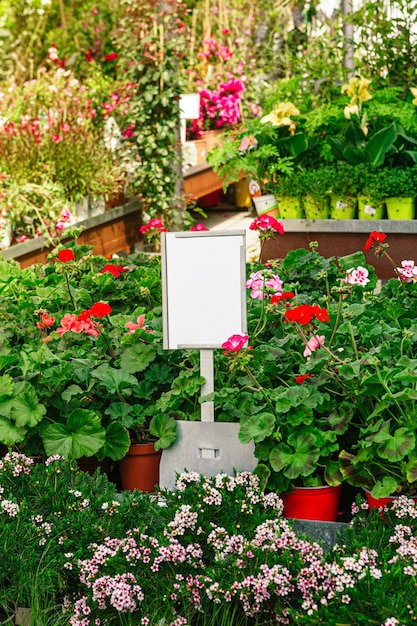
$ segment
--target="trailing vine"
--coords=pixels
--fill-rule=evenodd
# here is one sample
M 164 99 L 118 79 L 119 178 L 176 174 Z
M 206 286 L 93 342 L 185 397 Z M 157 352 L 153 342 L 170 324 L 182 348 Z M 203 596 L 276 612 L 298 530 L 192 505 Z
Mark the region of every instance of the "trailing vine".
M 163 9 L 158 1 L 152 0 L 146 3 L 138 3 L 133 0 L 125 0 L 127 22 L 123 28 L 124 44 L 128 61 L 127 72 L 135 86 L 124 134 L 125 149 L 129 156 L 129 161 L 134 163 L 130 173 L 130 183 L 133 191 L 141 200 L 145 214 L 149 217 L 160 217 L 170 227 L 181 226 L 184 220 L 184 212 L 182 194 L 181 154 L 178 131 L 179 125 L 179 95 L 184 92 L 186 80 L 181 64 L 182 51 L 186 43 L 186 29 L 180 17 L 185 8 L 173 0 L 164 3 Z

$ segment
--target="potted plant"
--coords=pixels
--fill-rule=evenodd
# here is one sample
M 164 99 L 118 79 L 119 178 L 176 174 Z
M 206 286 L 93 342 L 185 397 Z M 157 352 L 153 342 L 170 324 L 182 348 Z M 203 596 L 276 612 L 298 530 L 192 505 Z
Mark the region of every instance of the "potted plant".
M 366 220 L 380 220 L 384 218 L 385 214 L 384 198 L 381 187 L 381 182 L 383 177 L 381 168 L 375 168 L 371 166 L 362 165 L 355 166 L 359 181 L 358 186 L 359 191 L 358 196 L 358 218 Z
M 330 215 L 329 194 L 329 169 L 324 166 L 316 168 L 300 168 L 297 174 L 296 183 L 298 191 L 302 196 L 302 201 L 306 218 L 309 219 L 328 219 Z
M 417 193 L 417 166 L 410 167 L 404 167 L 382 168 L 378 181 L 379 192 L 384 199 L 386 206 L 388 219 L 414 219 L 415 200 Z
M 328 186 L 328 190 L 330 202 L 330 217 L 333 219 L 355 219 L 357 212 L 357 206 L 358 186 L 360 177 L 358 173 L 358 168 L 345 162 L 338 162 L 334 164 L 327 166 Z
M 241 421 L 241 441 L 255 441 L 255 454 L 259 461 L 256 472 L 263 476 L 266 485 L 280 494 L 300 486 L 343 482 L 372 489 L 372 496 L 415 493 L 417 485 L 417 469 L 416 422 L 412 374 L 415 352 L 412 315 L 417 271 L 412 261 L 402 261 L 398 268 L 393 264 L 394 277 L 376 294 L 377 277 L 361 252 L 339 258 L 324 259 L 317 252 L 300 249 L 291 252 L 275 266 L 252 271 L 248 286 L 251 294 L 249 348 L 244 343 L 229 355 L 234 378 L 223 392 L 225 407 L 230 414 L 232 396 Z M 389 257 L 382 233 L 373 233 L 364 248 L 368 249 L 375 244 L 376 251 Z
M 281 102 L 271 112 L 260 119 L 249 120 L 243 129 L 238 130 L 225 134 L 221 146 L 216 147 L 209 153 L 207 160 L 211 167 L 220 177 L 225 187 L 232 182 L 238 181 L 240 177 L 246 177 L 249 181 L 254 180 L 261 195 L 274 195 L 277 179 L 290 174 L 294 166 L 301 165 L 313 152 L 319 141 L 319 136 L 309 137 L 302 127 L 302 121 L 293 119 L 301 114 L 296 107 L 289 102 Z
M 87 456 L 108 457 L 117 462 L 125 455 L 135 437 L 140 433 L 142 441 L 154 443 L 157 450 L 169 446 L 175 439 L 175 416 L 190 417 L 198 408 L 198 385 L 201 381 L 197 365 L 184 356 L 162 350 L 160 258 L 135 254 L 127 261 L 109 262 L 102 257 L 91 255 L 90 247 L 71 244 L 53 251 L 50 262 L 43 266 L 22 270 L 13 262 L 1 261 L 2 301 L 0 311 L 3 326 L 2 349 L 6 358 L 1 362 L 0 442 L 32 454 L 60 454 L 68 458 Z

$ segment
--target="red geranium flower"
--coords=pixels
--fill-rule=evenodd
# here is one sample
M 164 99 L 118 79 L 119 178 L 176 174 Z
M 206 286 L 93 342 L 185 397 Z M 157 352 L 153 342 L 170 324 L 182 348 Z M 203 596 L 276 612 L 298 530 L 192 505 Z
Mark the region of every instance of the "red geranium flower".
M 307 374 L 299 375 L 295 377 L 295 382 L 300 385 L 303 384 L 306 379 L 311 378 L 312 378 L 312 375 L 308 373 Z
M 114 52 L 113 52 L 106 55 L 104 56 L 104 60 L 108 62 L 111 61 L 115 60 L 118 58 L 118 54 Z
M 270 299 L 270 304 L 276 304 L 280 302 L 287 301 L 295 297 L 295 294 L 292 292 L 283 292 L 281 295 L 275 294 L 272 295 Z
M 74 252 L 70 249 L 63 249 L 58 252 L 58 257 L 61 262 L 66 263 L 66 262 L 74 260 L 75 258 Z
M 144 234 L 148 232 L 149 230 L 153 230 L 161 232 L 165 232 L 169 229 L 167 229 L 159 218 L 153 218 L 146 224 L 141 226 L 139 230 L 140 230 L 140 233 Z
M 300 305 L 294 308 L 287 310 L 285 314 L 286 321 L 296 322 L 302 325 L 308 324 L 315 318 L 321 321 L 329 322 L 329 315 L 327 310 L 316 305 Z
M 124 267 L 120 265 L 106 264 L 100 271 L 100 273 L 110 272 L 115 278 L 119 278 L 120 274 L 127 271 L 127 268 Z
M 84 310 L 77 316 L 77 320 L 80 321 L 90 320 L 90 310 Z
M 102 302 L 98 302 L 93 305 L 89 310 L 90 316 L 101 318 L 111 314 L 112 310 L 111 306 L 109 304 Z
M 370 250 L 372 247 L 374 242 L 379 243 L 381 243 L 386 239 L 387 235 L 383 233 L 376 231 L 372 231 L 369 236 L 367 241 L 364 247 L 364 251 Z

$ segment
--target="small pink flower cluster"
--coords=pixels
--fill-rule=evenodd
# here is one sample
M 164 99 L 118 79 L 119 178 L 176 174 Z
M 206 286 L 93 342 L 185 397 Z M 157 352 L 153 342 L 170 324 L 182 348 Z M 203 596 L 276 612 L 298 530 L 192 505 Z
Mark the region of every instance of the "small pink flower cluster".
M 250 294 L 251 298 L 256 299 L 263 300 L 273 295 L 281 295 L 283 292 L 283 283 L 279 276 L 275 274 L 271 271 L 266 269 L 256 272 L 252 272 L 249 279 L 246 282 L 246 288 L 251 290 Z
M 24 474 L 28 475 L 33 467 L 34 463 L 33 459 L 22 454 L 15 452 L 8 452 L 0 462 L 0 471 L 3 472 L 7 471 L 11 471 L 13 477 L 16 477 L 23 473 Z

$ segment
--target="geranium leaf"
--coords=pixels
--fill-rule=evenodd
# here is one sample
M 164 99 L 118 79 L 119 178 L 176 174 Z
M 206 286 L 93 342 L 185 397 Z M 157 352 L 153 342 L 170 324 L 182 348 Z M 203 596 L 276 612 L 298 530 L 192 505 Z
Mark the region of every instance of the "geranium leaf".
M 260 442 L 271 435 L 275 426 L 275 418 L 273 414 L 269 413 L 262 413 L 250 416 L 241 422 L 238 438 L 242 443 L 246 444 L 253 440 L 256 443 Z
M 150 363 L 156 358 L 156 350 L 154 346 L 140 342 L 138 344 L 128 347 L 121 356 L 121 368 L 132 374 L 145 370 Z
M 124 389 L 137 385 L 137 379 L 122 368 L 120 369 L 110 367 L 108 364 L 103 364 L 92 372 L 92 376 L 100 381 L 106 388 L 109 393 L 116 393 Z
M 388 436 L 382 447 L 379 448 L 378 452 L 381 457 L 390 461 L 390 462 L 394 462 L 402 460 L 410 452 L 414 450 L 416 443 L 416 438 L 414 433 L 410 430 L 404 427 L 402 427 L 395 430 L 393 436 Z
M 113 461 L 117 461 L 124 457 L 130 445 L 130 438 L 127 429 L 123 427 L 119 422 L 112 421 L 106 429 L 105 434 L 105 441 L 103 446 L 97 455 L 99 459 L 103 459 L 107 457 L 111 458 Z
M 80 386 L 76 385 L 70 385 L 61 395 L 62 399 L 66 401 L 66 402 L 70 402 L 73 396 L 75 396 L 79 395 L 83 391 Z
M 83 456 L 91 456 L 97 453 L 100 448 L 105 444 L 105 431 L 101 424 L 100 418 L 95 412 L 84 409 L 77 409 L 68 416 L 67 424 L 52 424 L 46 428 L 42 435 L 45 450 L 48 456 L 59 454 L 65 457 L 74 459 Z
M 149 427 L 150 434 L 158 438 L 154 446 L 156 450 L 167 448 L 176 440 L 177 434 L 177 424 L 175 419 L 167 415 L 159 414 L 153 417 L 150 422 Z
M 274 447 L 270 455 L 270 461 L 272 469 L 277 472 L 283 472 L 285 476 L 291 479 L 295 479 L 301 476 L 307 477 L 314 472 L 316 468 L 316 463 L 320 456 L 320 450 L 315 444 L 315 439 L 308 435 L 297 435 L 293 441 L 294 449 L 283 442 Z
M 24 440 L 27 430 L 26 428 L 22 427 L 17 427 L 14 423 L 7 419 L 0 417 L 0 440 L 4 445 L 10 446 L 20 442 Z
M 39 403 L 36 392 L 33 387 L 26 383 L 25 383 L 24 387 L 14 398 L 10 413 L 10 417 L 14 419 L 17 427 L 28 426 L 33 427 L 41 421 L 46 412 L 46 408 L 43 404 Z

